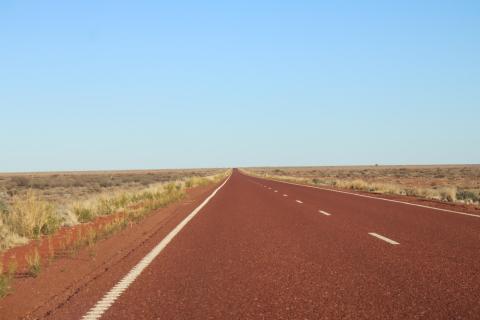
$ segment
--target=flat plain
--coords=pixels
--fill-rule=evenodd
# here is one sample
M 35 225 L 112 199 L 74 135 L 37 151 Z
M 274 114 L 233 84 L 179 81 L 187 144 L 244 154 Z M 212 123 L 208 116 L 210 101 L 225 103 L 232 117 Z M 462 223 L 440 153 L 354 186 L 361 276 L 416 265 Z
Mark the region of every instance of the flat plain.
M 7 203 L 11 202 L 12 197 L 18 195 L 24 195 L 27 191 L 32 190 L 36 192 L 42 199 L 61 203 L 85 198 L 95 194 L 107 192 L 114 192 L 120 190 L 139 190 L 153 184 L 178 180 L 193 176 L 205 176 L 215 174 L 221 171 L 216 169 L 165 169 L 163 170 L 133 170 L 111 171 L 82 171 L 60 172 L 4 173 L 0 173 L 0 201 Z

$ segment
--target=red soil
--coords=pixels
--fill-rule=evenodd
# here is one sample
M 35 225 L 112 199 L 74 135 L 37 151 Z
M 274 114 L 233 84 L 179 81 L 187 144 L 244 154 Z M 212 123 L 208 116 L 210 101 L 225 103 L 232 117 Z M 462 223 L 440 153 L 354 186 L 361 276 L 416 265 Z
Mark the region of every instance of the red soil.
M 110 215 L 99 217 L 93 221 L 88 223 L 76 225 L 71 227 L 63 227 L 54 234 L 47 236 L 43 236 L 24 245 L 9 249 L 0 256 L 0 261 L 3 262 L 4 269 L 8 268 L 8 265 L 13 262 L 17 266 L 16 271 L 17 275 L 27 274 L 28 269 L 26 257 L 34 255 L 35 249 L 39 253 L 41 261 L 48 261 L 71 254 L 78 240 L 93 230 L 98 231 L 103 230 L 105 226 L 114 220 L 122 216 L 122 212 Z
M 92 281 L 97 281 L 100 276 L 106 280 L 110 277 L 119 277 L 110 270 L 115 265 L 122 264 L 118 272 L 125 272 L 143 256 L 149 248 L 155 246 L 158 237 L 167 232 L 196 207 L 218 184 L 188 189 L 186 196 L 181 200 L 157 210 L 146 216 L 138 223 L 131 223 L 124 229 L 105 239 L 97 241 L 92 247 L 84 246 L 72 251 L 75 241 L 90 230 L 100 230 L 113 220 L 120 217 L 121 213 L 98 218 L 93 222 L 69 228 L 65 227 L 53 235 L 35 240 L 25 245 L 10 249 L 3 253 L 4 269 L 8 269 L 9 261 L 14 258 L 18 266 L 12 285 L 12 293 L 0 300 L 0 319 L 34 319 L 43 318 L 54 311 L 79 292 Z M 33 253 L 36 248 L 41 256 L 41 271 L 37 278 L 32 277 L 27 271 L 27 265 L 25 256 Z

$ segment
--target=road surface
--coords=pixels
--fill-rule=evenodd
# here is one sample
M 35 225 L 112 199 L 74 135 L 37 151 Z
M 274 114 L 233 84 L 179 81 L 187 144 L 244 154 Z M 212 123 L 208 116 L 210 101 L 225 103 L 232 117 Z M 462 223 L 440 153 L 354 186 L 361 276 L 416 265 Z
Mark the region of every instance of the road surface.
M 93 319 L 165 319 L 480 319 L 480 218 L 399 203 L 265 180 L 244 175 L 235 170 L 230 178 L 159 252 L 128 276 L 131 281 L 127 281 L 105 300 L 106 290 L 90 305 L 77 306 L 74 298 L 61 308 L 66 315 L 69 308 L 75 311 L 77 316 Z

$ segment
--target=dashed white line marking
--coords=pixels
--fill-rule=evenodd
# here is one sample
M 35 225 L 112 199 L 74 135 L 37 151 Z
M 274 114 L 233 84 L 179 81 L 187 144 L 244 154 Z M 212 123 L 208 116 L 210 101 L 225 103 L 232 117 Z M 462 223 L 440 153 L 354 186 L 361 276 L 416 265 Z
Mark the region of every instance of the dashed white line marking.
M 184 227 L 187 223 L 197 215 L 200 211 L 230 179 L 230 177 L 207 198 L 178 225 L 163 239 L 122 279 L 107 293 L 103 296 L 104 297 L 81 318 L 84 320 L 95 320 L 100 319 L 102 315 L 115 301 L 135 280 L 163 250 L 170 242 Z
M 296 202 L 302 204 L 303 202 L 299 200 L 296 200 Z
M 382 240 L 393 245 L 398 245 L 401 244 L 397 242 L 384 236 L 380 235 L 376 233 L 370 232 L 369 235 L 370 235 L 377 238 Z
M 283 197 L 288 197 L 288 195 L 287 194 L 283 194 Z
M 319 212 L 326 216 L 330 216 L 331 214 L 325 211 L 321 210 L 319 210 Z
M 278 193 L 278 190 L 273 191 L 276 193 Z
M 284 181 L 275 179 L 270 179 L 270 180 L 292 185 L 316 189 L 333 192 L 351 195 L 360 197 L 373 199 L 383 201 L 402 204 L 412 206 L 429 209 L 444 212 L 451 213 L 468 216 L 478 218 L 480 218 L 480 215 L 476 214 L 472 214 L 463 212 L 439 208 L 418 204 L 403 201 L 388 199 L 380 197 L 372 196 L 361 194 L 344 191 L 314 186 L 301 184 L 289 182 Z

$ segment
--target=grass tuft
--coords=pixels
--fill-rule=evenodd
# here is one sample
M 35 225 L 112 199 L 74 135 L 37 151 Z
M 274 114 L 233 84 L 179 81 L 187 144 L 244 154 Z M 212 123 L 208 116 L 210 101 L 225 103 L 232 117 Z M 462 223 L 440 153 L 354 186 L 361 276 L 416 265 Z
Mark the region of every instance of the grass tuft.
M 29 190 L 25 196 L 18 196 L 14 197 L 12 204 L 6 214 L 4 214 L 6 224 L 8 224 L 9 228 L 19 236 L 29 238 L 37 238 L 41 235 L 51 234 L 59 228 L 60 222 L 54 211 L 54 206 L 47 202 L 39 199 L 35 192 Z
M 34 253 L 28 254 L 25 256 L 26 262 L 27 260 L 28 271 L 31 276 L 36 277 L 40 274 L 41 268 L 41 262 L 39 253 L 37 248 L 35 248 L 33 252 Z
M 10 286 L 11 278 L 9 274 L 4 274 L 3 266 L 2 261 L 0 256 L 0 298 L 1 298 L 9 294 L 11 288 Z

